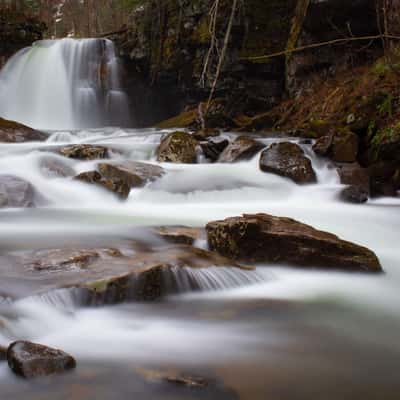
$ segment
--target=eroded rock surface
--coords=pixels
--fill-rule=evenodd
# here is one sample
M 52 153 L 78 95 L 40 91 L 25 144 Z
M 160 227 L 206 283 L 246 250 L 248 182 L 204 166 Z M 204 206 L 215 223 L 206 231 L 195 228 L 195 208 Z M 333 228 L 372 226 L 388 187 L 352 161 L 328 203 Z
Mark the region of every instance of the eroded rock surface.
M 315 183 L 317 180 L 315 172 L 312 167 L 310 159 L 306 157 L 301 147 L 293 143 L 287 142 L 273 144 L 268 148 L 262 152 L 259 164 L 262 171 L 276 174 L 290 179 L 299 184 Z
M 210 222 L 206 227 L 210 249 L 218 252 L 222 255 L 247 262 L 260 262 L 287 263 L 304 267 L 316 267 L 332 269 L 340 269 L 348 271 L 375 272 L 382 272 L 379 260 L 371 250 L 353 243 L 342 240 L 335 235 L 319 230 L 290 218 L 282 218 L 264 214 L 256 214 L 230 218 L 220 221 Z

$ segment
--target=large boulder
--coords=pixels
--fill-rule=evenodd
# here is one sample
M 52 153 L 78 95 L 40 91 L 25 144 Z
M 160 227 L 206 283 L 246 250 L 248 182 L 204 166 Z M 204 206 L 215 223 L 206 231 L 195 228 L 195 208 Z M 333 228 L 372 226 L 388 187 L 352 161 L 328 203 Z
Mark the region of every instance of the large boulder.
M 57 374 L 76 368 L 76 361 L 72 356 L 60 350 L 38 344 L 25 341 L 17 341 L 10 345 L 7 352 L 7 357 L 8 365 L 15 374 L 24 378 L 34 378 Z
M 274 143 L 268 148 L 262 152 L 260 160 L 260 169 L 265 172 L 273 173 L 290 179 L 299 184 L 315 183 L 317 179 L 310 160 L 305 155 L 301 147 L 293 143 L 288 142 Z
M 6 120 L 0 117 L 0 142 L 16 143 L 32 141 L 43 141 L 47 139 L 47 135 L 17 122 Z
M 373 272 L 382 272 L 379 260 L 373 252 L 366 248 L 340 239 L 333 234 L 318 230 L 310 226 L 289 218 L 282 218 L 264 214 L 256 214 L 230 218 L 220 221 L 210 222 L 206 227 L 210 249 L 216 251 L 222 255 L 247 262 L 260 262 L 287 263 L 304 267 L 316 267 L 332 269 L 340 269 L 348 271 Z
M 229 144 L 221 154 L 217 162 L 226 163 L 234 162 L 251 159 L 260 151 L 265 147 L 262 143 L 248 136 L 238 136 L 233 142 Z
M 76 159 L 85 160 L 89 160 L 104 159 L 109 157 L 109 153 L 107 148 L 102 146 L 93 145 L 85 144 L 78 144 L 74 145 L 70 145 L 64 147 L 59 150 L 60 154 L 66 157 Z
M 116 194 L 120 198 L 124 200 L 128 198 L 131 188 L 131 186 L 127 184 L 124 180 L 117 178 L 106 178 L 102 176 L 99 172 L 95 171 L 88 171 L 77 175 L 74 179 L 81 181 L 86 183 L 93 184 L 100 186 L 107 190 Z
M 118 179 L 125 182 L 130 187 L 137 187 L 144 186 L 147 182 L 152 181 L 160 177 L 164 174 L 164 169 L 156 165 L 146 163 L 131 161 L 126 161 L 121 163 L 102 163 L 98 165 L 99 171 L 104 178 L 111 179 Z
M 172 132 L 165 137 L 161 142 L 158 149 L 157 154 L 157 158 L 159 162 L 185 163 L 190 164 L 196 163 L 197 157 L 196 149 L 197 145 L 196 139 L 191 135 L 185 132 Z
M 34 206 L 34 198 L 35 192 L 33 186 L 28 182 L 20 178 L 14 176 L 8 175 L 0 175 L 0 207 L 13 207 L 17 208 L 32 207 Z

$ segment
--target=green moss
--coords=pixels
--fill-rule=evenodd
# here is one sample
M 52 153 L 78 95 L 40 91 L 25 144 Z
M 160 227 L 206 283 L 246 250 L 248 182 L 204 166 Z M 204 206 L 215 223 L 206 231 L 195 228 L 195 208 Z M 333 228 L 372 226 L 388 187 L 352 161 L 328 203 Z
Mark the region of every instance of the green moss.
M 197 119 L 197 111 L 195 110 L 191 110 L 182 113 L 178 115 L 167 120 L 163 121 L 156 125 L 157 128 L 164 129 L 179 128 L 183 128 L 188 127 L 196 123 Z

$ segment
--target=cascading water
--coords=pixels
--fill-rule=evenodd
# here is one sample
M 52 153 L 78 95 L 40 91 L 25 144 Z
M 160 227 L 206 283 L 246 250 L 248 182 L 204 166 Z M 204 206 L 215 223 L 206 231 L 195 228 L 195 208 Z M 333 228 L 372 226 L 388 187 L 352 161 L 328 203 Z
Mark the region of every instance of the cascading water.
M 0 73 L 0 117 L 17 121 L 38 129 L 53 130 L 62 128 L 72 130 L 105 126 L 130 126 L 128 98 L 121 85 L 121 67 L 112 41 L 101 39 L 63 39 L 38 41 L 32 47 L 24 49 L 11 58 Z

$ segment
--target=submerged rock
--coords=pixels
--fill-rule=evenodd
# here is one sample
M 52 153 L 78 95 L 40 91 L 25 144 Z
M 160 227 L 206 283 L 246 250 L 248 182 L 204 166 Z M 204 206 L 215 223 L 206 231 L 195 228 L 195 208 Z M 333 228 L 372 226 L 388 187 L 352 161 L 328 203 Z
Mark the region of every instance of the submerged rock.
M 229 144 L 221 154 L 217 162 L 226 163 L 233 162 L 251 159 L 253 157 L 266 146 L 263 144 L 248 136 L 238 136 L 233 142 Z
M 75 159 L 86 160 L 90 160 L 103 159 L 108 158 L 109 154 L 108 153 L 108 149 L 105 147 L 86 144 L 75 144 L 77 145 L 72 145 L 64 147 L 59 150 L 60 154 L 66 157 Z
M 130 187 L 137 187 L 144 186 L 147 182 L 152 181 L 160 177 L 164 174 L 164 169 L 156 165 L 146 163 L 131 161 L 124 161 L 126 162 L 111 164 L 113 163 L 101 163 L 98 167 L 101 174 L 104 178 L 111 179 L 117 179 L 125 182 Z
M 382 270 L 378 259 L 372 251 L 364 247 L 342 240 L 333 234 L 317 230 L 310 226 L 289 218 L 282 218 L 264 214 L 256 214 L 230 218 L 220 221 L 210 222 L 206 227 L 210 249 L 231 258 L 248 262 L 259 262 L 288 263 L 305 267 L 316 267 L 332 269 L 340 269 L 348 271 L 373 272 L 381 272 Z
M 259 164 L 262 171 L 276 174 L 290 179 L 299 184 L 315 183 L 317 179 L 310 160 L 305 156 L 301 147 L 293 143 L 287 142 L 273 144 L 268 148 L 262 152 Z
M 155 234 L 159 236 L 163 239 L 170 243 L 181 244 L 193 245 L 195 241 L 203 237 L 204 233 L 204 229 L 198 228 L 189 227 L 181 226 L 168 226 L 164 227 L 160 227 L 154 228 Z
M 8 365 L 15 374 L 24 378 L 33 378 L 57 374 L 76 368 L 76 361 L 72 356 L 60 350 L 37 344 L 25 341 L 18 341 L 11 344 L 8 349 L 7 354 Z
M 55 157 L 46 156 L 41 158 L 39 166 L 40 166 L 41 171 L 45 174 L 50 177 L 72 177 L 75 173 L 74 169 Z
M 33 186 L 28 182 L 20 178 L 14 176 L 8 175 L 0 175 L 0 207 L 14 207 L 18 208 L 29 207 L 34 207 L 34 198 L 35 192 Z
M 157 158 L 159 162 L 185 163 L 190 164 L 196 163 L 197 157 L 196 148 L 198 143 L 194 137 L 186 132 L 174 132 L 167 135 L 161 142 L 158 149 L 157 154 Z
M 116 178 L 104 178 L 99 172 L 95 171 L 87 171 L 89 172 L 84 172 L 76 176 L 74 179 L 82 181 L 88 183 L 98 185 L 114 193 L 123 200 L 128 198 L 131 188 L 124 180 Z
M 32 141 L 43 141 L 47 139 L 47 135 L 17 122 L 6 120 L 0 117 L 0 142 L 17 143 Z

